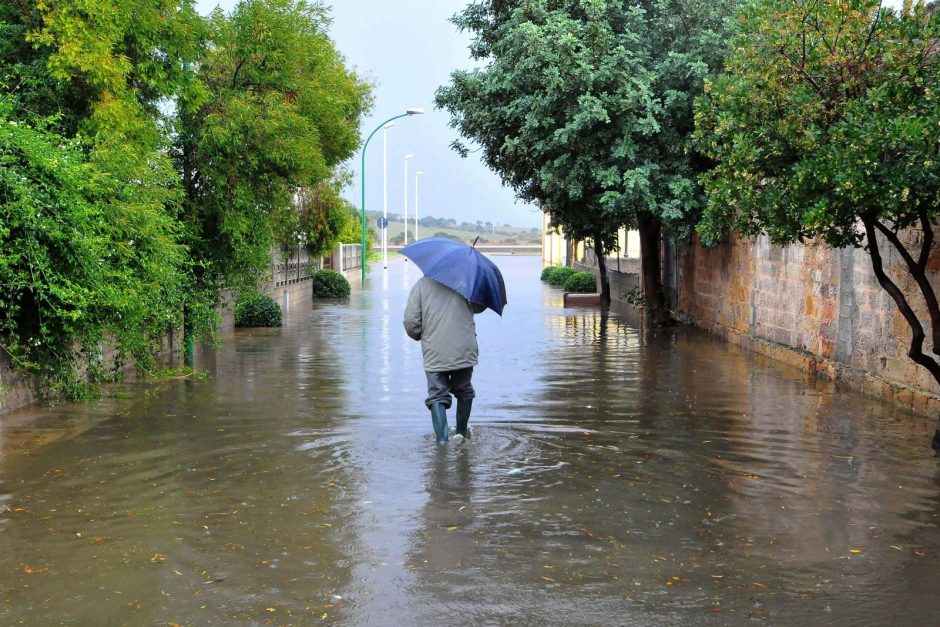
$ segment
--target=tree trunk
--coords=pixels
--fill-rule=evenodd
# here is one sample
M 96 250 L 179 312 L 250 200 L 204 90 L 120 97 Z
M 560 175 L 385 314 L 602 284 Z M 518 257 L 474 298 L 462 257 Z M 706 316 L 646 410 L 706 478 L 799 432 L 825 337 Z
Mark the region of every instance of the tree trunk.
M 657 218 L 645 212 L 639 212 L 637 221 L 641 248 L 641 284 L 650 322 L 655 326 L 662 326 L 674 322 L 666 306 L 661 276 L 660 240 L 661 236 L 661 223 Z
M 933 230 L 927 215 L 922 212 L 920 218 L 922 233 L 921 248 L 916 261 L 898 237 L 898 233 L 871 216 L 863 216 L 862 221 L 866 231 L 866 238 L 873 271 L 880 285 L 892 298 L 908 325 L 912 334 L 908 354 L 909 358 L 929 371 L 936 382 L 940 385 L 940 362 L 935 356 L 940 355 L 940 306 L 936 295 L 926 273 L 926 269 L 934 238 Z M 876 230 L 882 234 L 901 256 L 907 266 L 909 275 L 913 278 L 925 302 L 930 318 L 933 356 L 923 353 L 923 346 L 926 339 L 926 334 L 922 324 L 903 292 L 885 272 L 879 244 L 876 235 Z M 936 450 L 940 450 L 940 421 L 939 419 L 932 442 L 932 447 Z
M 597 261 L 600 280 L 600 304 L 604 307 L 609 307 L 611 302 L 610 284 L 607 270 L 605 252 L 602 243 L 602 238 L 595 235 L 594 240 L 594 249 Z

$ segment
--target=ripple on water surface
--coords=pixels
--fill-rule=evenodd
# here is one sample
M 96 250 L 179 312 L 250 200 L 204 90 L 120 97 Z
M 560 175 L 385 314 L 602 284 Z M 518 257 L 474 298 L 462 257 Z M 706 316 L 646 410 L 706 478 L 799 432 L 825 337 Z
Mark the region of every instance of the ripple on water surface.
M 488 312 L 476 318 L 482 363 L 476 368 L 472 440 L 439 448 L 432 439 L 419 346 L 401 331 L 401 313 L 416 270 L 401 260 L 372 272 L 367 290 L 356 289 L 348 303 L 293 303 L 280 330 L 237 331 L 220 350 L 197 355 L 209 379 L 126 384 L 127 397 L 90 405 L 28 410 L 3 421 L 0 466 L 0 623 L 159 624 L 430 624 L 455 620 L 469 624 L 726 624 L 750 620 L 778 624 L 930 622 L 940 609 L 934 581 L 938 568 L 938 465 L 925 446 L 929 424 L 889 406 L 809 382 L 802 376 L 686 327 L 644 333 L 634 317 L 561 307 L 559 292 L 539 283 L 537 259 L 499 258 L 511 300 L 502 319 Z

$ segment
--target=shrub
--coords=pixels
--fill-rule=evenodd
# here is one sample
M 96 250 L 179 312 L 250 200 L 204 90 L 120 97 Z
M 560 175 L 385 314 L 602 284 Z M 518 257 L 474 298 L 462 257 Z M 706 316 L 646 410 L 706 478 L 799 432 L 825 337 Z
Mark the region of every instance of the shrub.
M 568 277 L 564 283 L 564 290 L 569 293 L 592 293 L 596 292 L 596 284 L 594 275 L 588 272 L 575 272 Z
M 563 287 L 567 278 L 575 273 L 574 268 L 563 266 L 556 269 L 556 271 L 551 274 L 548 280 L 550 284 L 555 287 Z
M 543 281 L 549 281 L 552 275 L 558 268 L 558 266 L 548 266 L 542 269 L 540 280 Z
M 318 270 L 312 274 L 312 290 L 314 298 L 344 298 L 350 296 L 350 285 L 347 279 L 341 274 L 332 270 Z
M 280 307 L 274 299 L 264 294 L 248 294 L 238 299 L 234 309 L 234 322 L 236 327 L 280 327 L 282 323 L 282 313 Z

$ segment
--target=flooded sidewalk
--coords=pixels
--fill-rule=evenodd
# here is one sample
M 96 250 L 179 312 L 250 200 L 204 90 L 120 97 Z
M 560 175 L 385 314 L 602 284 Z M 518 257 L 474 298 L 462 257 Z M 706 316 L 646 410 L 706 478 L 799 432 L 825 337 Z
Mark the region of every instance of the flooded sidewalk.
M 152 625 L 701 624 L 931 624 L 940 613 L 940 463 L 928 446 L 934 423 L 888 404 L 837 390 L 688 327 L 641 333 L 636 320 L 594 308 L 562 309 L 561 293 L 541 283 L 538 257 L 493 257 L 504 273 L 509 300 L 502 319 L 489 311 L 476 317 L 480 353 L 470 442 L 439 447 L 434 444 L 419 345 L 406 337 L 400 323 L 409 288 L 421 275 L 414 265 L 396 258 L 385 272 L 375 263 L 364 289 L 355 288 L 349 301 L 292 303 L 281 330 L 237 330 L 219 351 L 201 351 L 197 362 L 208 378 L 124 384 L 119 398 L 49 409 L 36 407 L 0 418 L 0 624 Z

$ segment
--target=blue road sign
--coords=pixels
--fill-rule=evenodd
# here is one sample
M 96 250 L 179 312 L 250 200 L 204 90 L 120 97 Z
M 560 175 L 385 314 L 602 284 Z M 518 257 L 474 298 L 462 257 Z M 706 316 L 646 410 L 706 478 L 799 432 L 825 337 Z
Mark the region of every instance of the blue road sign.
M 380 217 L 376 219 L 376 224 L 379 229 L 383 229 L 387 228 L 388 224 L 388 220 L 384 217 Z

